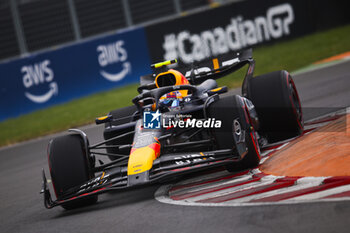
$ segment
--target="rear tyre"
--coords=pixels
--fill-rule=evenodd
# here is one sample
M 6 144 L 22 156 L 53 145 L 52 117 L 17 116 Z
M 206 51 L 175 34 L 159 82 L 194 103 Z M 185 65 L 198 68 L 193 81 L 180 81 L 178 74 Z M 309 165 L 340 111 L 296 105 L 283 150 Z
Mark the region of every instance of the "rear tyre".
M 134 106 L 129 106 L 111 111 L 111 112 L 108 114 L 113 116 L 113 119 L 121 119 L 110 123 L 105 123 L 105 128 L 110 127 L 114 127 L 127 123 L 131 122 L 133 119 L 133 115 L 137 110 L 136 106 L 132 105 Z M 104 139 L 107 140 L 113 137 L 115 137 L 128 132 L 130 131 L 130 128 L 126 128 L 117 131 L 113 130 L 105 130 L 104 135 Z M 125 137 L 108 142 L 106 145 L 120 145 L 131 144 L 133 139 L 133 135 L 130 135 Z M 107 148 L 107 153 L 116 154 L 122 154 L 129 155 L 130 151 L 119 151 L 118 149 L 114 148 Z M 113 156 L 108 156 L 110 160 L 114 160 L 117 158 Z
M 209 111 L 210 117 L 214 118 L 222 121 L 222 127 L 219 129 L 213 129 L 213 134 L 216 141 L 217 149 L 231 149 L 235 148 L 234 136 L 244 134 L 246 144 L 248 151 L 247 153 L 241 161 L 230 164 L 226 167 L 228 171 L 233 172 L 237 171 L 244 170 L 258 166 L 260 161 L 260 153 L 255 132 L 253 127 L 250 121 L 249 113 L 245 107 L 242 101 L 242 97 L 235 95 L 223 97 L 209 106 Z
M 94 177 L 91 171 L 88 157 L 85 151 L 84 142 L 80 135 L 72 134 L 55 138 L 49 143 L 48 154 L 49 165 L 52 182 L 57 199 L 60 199 L 66 191 L 87 181 Z M 98 198 L 97 196 L 90 196 L 73 201 L 62 205 L 63 208 L 68 210 L 96 203 Z
M 301 105 L 298 94 L 293 79 L 287 71 L 278 71 L 251 78 L 248 84 L 248 89 L 247 98 L 253 102 L 259 118 L 260 124 L 260 129 L 259 133 L 265 136 L 270 143 L 287 139 L 300 135 L 303 131 L 303 118 Z

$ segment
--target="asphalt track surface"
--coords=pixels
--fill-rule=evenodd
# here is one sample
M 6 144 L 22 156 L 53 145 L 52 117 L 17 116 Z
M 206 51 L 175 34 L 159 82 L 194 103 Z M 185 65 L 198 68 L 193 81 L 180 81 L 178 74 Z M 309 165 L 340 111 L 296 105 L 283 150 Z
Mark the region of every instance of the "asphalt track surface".
M 44 208 L 42 197 L 39 193 L 41 186 L 41 168 L 45 167 L 47 172 L 47 160 L 46 149 L 49 139 L 56 135 L 43 138 L 30 141 L 14 146 L 0 149 L 0 188 L 0 232 L 27 232 L 58 232 L 62 233 L 75 232 L 93 233 L 100 232 L 140 232 L 144 233 L 155 232 L 286 232 L 349 232 L 350 202 L 345 201 L 337 202 L 307 203 L 291 205 L 258 206 L 248 207 L 197 207 L 172 205 L 160 203 L 154 199 L 154 194 L 160 184 L 132 190 L 109 193 L 100 196 L 98 204 L 91 206 L 71 211 L 66 211 L 60 207 L 49 210 Z M 340 64 L 301 74 L 294 77 L 306 114 L 306 120 L 331 110 L 336 107 L 345 107 L 350 106 L 350 62 L 346 61 Z M 89 126 L 84 128 L 92 143 L 102 139 L 102 127 Z

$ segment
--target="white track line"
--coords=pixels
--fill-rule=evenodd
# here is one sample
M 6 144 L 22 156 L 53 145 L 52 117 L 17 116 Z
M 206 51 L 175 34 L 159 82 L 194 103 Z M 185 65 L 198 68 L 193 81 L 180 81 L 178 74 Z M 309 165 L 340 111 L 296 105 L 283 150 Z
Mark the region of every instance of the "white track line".
M 268 156 L 261 159 L 259 164 L 263 164 L 269 157 Z
M 291 73 L 293 77 L 298 75 L 307 73 L 312 72 L 314 71 L 323 69 L 334 66 L 344 63 L 348 62 L 350 59 L 349 57 L 348 57 L 341 58 L 343 59 L 328 62 L 319 64 L 310 64 L 310 65 L 303 68 L 301 68 L 292 72 Z
M 262 186 L 267 185 L 273 183 L 277 178 L 281 178 L 280 177 L 272 176 L 268 176 L 261 178 L 261 180 L 243 185 L 218 191 L 216 191 L 206 194 L 190 198 L 186 199 L 185 200 L 189 202 L 196 202 L 211 198 L 214 198 L 226 195 L 235 193 L 241 191 L 247 190 L 253 188 Z
M 214 179 L 218 178 L 222 176 L 229 176 L 234 174 L 229 172 L 225 170 L 225 171 L 216 172 L 211 174 L 205 175 L 184 180 L 181 181 L 176 184 L 177 186 L 186 185 L 193 183 L 200 182 L 204 180 Z
M 265 150 L 260 154 L 262 157 L 266 156 L 275 151 L 280 150 L 288 145 L 294 138 L 292 139 L 287 142 L 283 143 L 278 147 L 271 149 Z
M 262 157 L 259 164 L 263 164 L 269 157 L 270 154 L 276 151 L 280 150 L 288 145 L 291 142 L 287 142 L 285 143 L 280 146 L 276 148 L 267 150 L 262 153 L 261 152 L 261 157 Z M 291 141 L 294 139 L 289 140 Z
M 197 196 L 188 198 L 183 200 L 183 201 L 190 202 L 196 202 L 207 199 L 212 198 L 218 197 L 240 191 L 261 185 L 262 183 L 260 181 L 256 181 L 251 183 L 235 187 L 225 189 Z M 265 184 L 265 183 L 263 184 L 264 186 Z
M 235 184 L 243 181 L 247 181 L 252 178 L 252 175 L 241 175 L 243 176 L 238 176 L 237 178 L 218 181 L 210 183 L 192 187 L 185 188 L 173 191 L 170 191 L 170 196 L 174 196 L 186 194 L 186 193 L 190 194 L 195 192 L 200 191 L 207 189 L 218 187 L 226 185 L 235 185 Z
M 323 181 L 326 178 L 320 177 L 321 178 L 316 178 L 310 181 L 310 180 L 309 176 L 308 178 L 301 178 L 297 180 L 295 185 L 289 187 L 281 188 L 279 189 L 266 192 L 260 194 L 252 195 L 245 197 L 233 200 L 224 203 L 250 202 L 248 201 L 250 201 L 267 197 L 270 197 L 275 195 L 287 193 L 300 190 L 307 188 L 319 186 Z
M 220 203 L 207 203 L 189 202 L 181 200 L 182 201 L 177 201 L 173 200 L 168 196 L 168 192 L 172 185 L 163 185 L 156 191 L 155 195 L 155 199 L 160 202 L 162 203 L 174 205 L 192 206 L 211 207 L 231 207 L 254 206 L 258 206 L 281 205 L 290 205 L 310 203 L 335 202 L 346 201 L 350 201 L 350 197 L 334 198 L 325 199 L 309 200 L 303 200 L 293 201 L 289 200 L 277 202 L 267 202 L 251 203 L 247 202 L 233 203 L 226 203 L 228 202 Z
M 261 153 L 260 152 L 261 157 L 264 157 L 275 151 L 277 149 L 271 149 L 264 151 Z
M 350 190 L 350 185 L 345 185 L 341 186 L 325 190 L 314 193 L 309 194 L 292 198 L 288 199 L 289 201 L 306 200 L 320 199 L 330 195 L 341 193 Z
M 304 122 L 304 124 L 306 124 L 317 125 L 318 123 L 313 124 L 312 122 L 316 122 L 320 120 L 328 119 L 326 118 L 331 118 L 337 116 L 348 114 L 350 114 L 350 106 L 345 108 L 334 112 L 328 113 L 325 114 L 314 118 Z M 329 120 L 331 121 L 327 121 L 324 123 L 329 123 L 333 121 L 334 120 Z M 307 125 L 308 127 L 311 125 Z M 321 124 L 324 122 L 320 123 Z

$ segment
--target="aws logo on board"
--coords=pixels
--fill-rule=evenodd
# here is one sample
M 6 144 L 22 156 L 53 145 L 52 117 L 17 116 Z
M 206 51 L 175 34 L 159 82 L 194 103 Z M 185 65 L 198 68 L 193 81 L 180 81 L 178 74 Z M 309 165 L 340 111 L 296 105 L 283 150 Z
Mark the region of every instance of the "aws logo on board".
M 116 82 L 121 80 L 125 78 L 131 71 L 131 63 L 127 61 L 128 57 L 127 51 L 124 47 L 124 40 L 119 40 L 112 43 L 97 46 L 98 60 L 99 64 L 102 69 L 100 71 L 101 76 L 108 80 L 112 82 Z M 116 72 L 106 71 L 109 70 L 114 70 L 112 65 L 116 65 L 121 62 L 121 69 Z
M 26 65 L 21 67 L 21 72 L 23 75 L 22 77 L 24 86 L 26 90 L 24 94 L 27 98 L 33 102 L 38 104 L 47 102 L 49 100 L 54 96 L 58 94 L 58 86 L 54 79 L 54 72 L 50 66 L 51 62 L 47 58 L 46 60 L 30 65 Z

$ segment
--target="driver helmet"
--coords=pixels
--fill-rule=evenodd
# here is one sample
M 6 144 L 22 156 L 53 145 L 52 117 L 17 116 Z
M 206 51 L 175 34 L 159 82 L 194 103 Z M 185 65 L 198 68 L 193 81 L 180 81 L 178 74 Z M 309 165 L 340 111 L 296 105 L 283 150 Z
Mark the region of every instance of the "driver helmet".
M 155 83 L 157 87 L 158 88 L 167 86 L 171 86 L 184 85 L 189 84 L 189 82 L 182 73 L 176 70 L 171 69 L 167 71 L 159 74 L 158 74 L 155 79 Z M 188 94 L 188 90 L 178 90 L 180 91 L 176 91 L 170 92 L 164 95 L 160 98 L 160 103 L 168 107 L 175 108 L 173 107 L 178 107 L 183 100 L 183 98 L 187 96 Z

